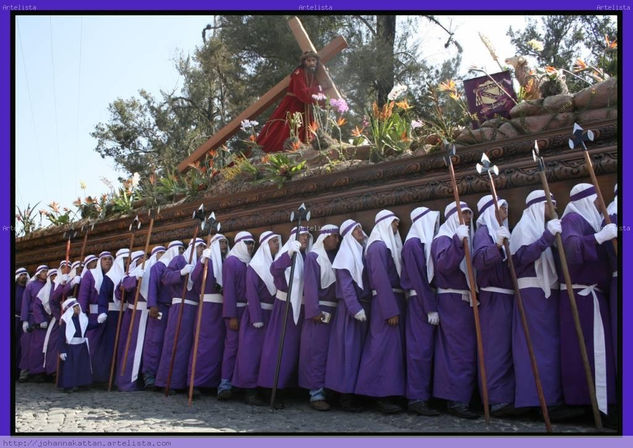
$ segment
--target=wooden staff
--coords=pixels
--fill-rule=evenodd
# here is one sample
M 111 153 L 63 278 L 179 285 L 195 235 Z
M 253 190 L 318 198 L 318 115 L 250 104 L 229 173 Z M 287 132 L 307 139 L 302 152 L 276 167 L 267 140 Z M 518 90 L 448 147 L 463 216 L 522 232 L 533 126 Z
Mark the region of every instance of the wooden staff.
M 594 383 L 579 316 L 572 283 L 562 239 L 561 235 L 557 232 L 556 237 L 556 244 L 564 277 L 577 336 L 586 378 L 596 428 L 602 429 L 602 425 L 601 418 L 597 403 Z M 543 158 L 539 156 L 538 144 L 536 140 L 532 158 L 537 162 L 539 174 L 545 195 L 550 214 L 554 219 L 558 219 L 558 215 L 552 202 L 551 195 L 547 178 L 545 174 L 545 166 Z
M 126 366 L 133 330 L 135 323 L 135 316 L 137 309 L 142 279 L 142 277 L 137 280 L 137 282 L 130 324 L 128 331 L 124 353 L 123 362 L 121 368 L 121 376 L 125 375 Z M 144 258 L 141 266 L 141 270 L 144 270 L 152 234 L 155 217 L 155 214 L 150 211 L 150 221 L 144 249 Z
M 87 268 L 83 265 L 83 260 L 87 243 L 87 240 L 89 231 L 86 229 L 84 236 L 79 259 L 80 262 L 83 269 Z M 73 289 L 73 292 L 72 297 L 77 297 L 77 296 L 79 285 L 75 285 Z M 94 230 L 94 224 L 92 224 L 90 230 Z
M 199 341 L 202 319 L 204 302 L 204 298 L 209 267 L 209 259 L 205 259 L 203 263 L 204 264 L 200 295 L 199 299 L 198 308 L 196 330 L 194 341 L 192 360 L 192 366 L 190 378 L 190 382 L 188 400 L 189 405 L 192 406 L 195 374 L 197 363 L 197 353 L 199 345 Z M 208 248 L 211 246 L 211 241 L 214 234 L 218 232 L 221 227 L 220 223 L 216 221 L 214 212 L 212 212 L 208 218 L 207 223 L 209 227 L 209 232 L 206 243 Z
M 476 291 L 476 281 L 472 265 L 470 249 L 468 238 L 464 238 L 463 245 L 469 283 L 469 287 L 471 296 L 471 305 L 475 323 L 476 339 L 480 376 L 482 387 L 482 393 L 485 421 L 489 423 L 490 416 L 486 372 L 485 368 L 484 355 L 480 324 Z M 457 212 L 460 225 L 465 223 L 461 209 L 461 205 L 452 159 L 455 154 L 455 146 L 446 144 L 446 148 L 448 153 L 444 159 L 449 169 Z
M 606 224 L 611 224 L 611 220 L 598 183 L 593 166 L 592 161 L 589 155 L 588 150 L 585 144 L 585 140 L 593 141 L 594 135 L 592 131 L 590 130 L 583 134 L 583 128 L 576 123 L 574 123 L 574 127 L 572 131 L 573 137 L 569 139 L 569 146 L 572 150 L 578 144 L 582 145 L 586 168 L 589 173 L 597 195 L 598 201 L 598 206 Z M 618 248 L 617 239 L 612 239 L 612 243 L 614 248 L 615 253 L 617 256 Z
M 123 307 L 125 299 L 125 290 L 122 283 L 120 287 L 121 293 L 120 308 L 118 316 L 117 325 L 113 350 L 110 372 L 108 387 L 108 391 L 111 391 L 114 375 L 117 354 L 117 350 L 123 313 Z M 129 230 L 131 234 L 128 257 L 130 257 L 134 246 L 135 231 L 140 229 L 141 223 L 137 215 L 130 225 Z M 126 270 L 125 275 L 129 275 L 129 267 L 131 263 L 128 263 Z
M 508 239 L 504 239 L 503 244 L 505 251 L 508 265 L 512 278 L 515 295 L 521 318 L 521 322 L 526 340 L 531 366 L 535 381 L 536 387 L 541 409 L 545 423 L 547 432 L 552 432 L 547 406 L 545 399 L 544 394 L 528 326 L 527 319 L 520 290 L 518 283 L 518 279 L 512 256 Z M 497 166 L 490 164 L 490 161 L 485 154 L 482 154 L 481 164 L 477 164 L 477 170 L 479 174 L 487 173 L 497 219 L 499 226 L 503 226 L 503 221 L 501 217 L 498 201 L 498 197 L 493 176 L 493 172 L 497 176 L 499 172 Z
M 189 272 L 185 277 L 181 294 L 181 305 L 179 309 L 176 328 L 171 353 L 168 375 L 165 387 L 165 395 L 168 396 L 172 376 L 180 330 L 182 322 L 182 318 L 184 313 L 186 289 L 190 274 Z M 188 264 L 191 264 L 193 259 L 193 254 L 196 249 L 196 241 L 199 229 L 197 222 L 191 242 L 191 250 L 189 256 Z M 201 220 L 201 226 L 204 227 L 205 220 L 204 213 L 204 206 L 202 203 L 199 208 L 193 213 L 193 220 Z
M 281 337 L 279 342 L 273 386 L 271 396 L 271 409 L 275 409 L 275 401 L 280 371 L 284 343 L 288 316 L 291 305 L 291 294 L 292 292 L 296 258 L 298 252 L 294 252 L 291 258 L 291 267 L 284 313 Z M 303 202 L 298 210 L 297 217 L 297 223 L 295 235 L 295 240 L 298 241 L 300 233 L 301 225 L 302 220 L 310 221 L 310 213 Z M 294 210 L 291 214 L 290 221 L 294 221 L 295 213 Z

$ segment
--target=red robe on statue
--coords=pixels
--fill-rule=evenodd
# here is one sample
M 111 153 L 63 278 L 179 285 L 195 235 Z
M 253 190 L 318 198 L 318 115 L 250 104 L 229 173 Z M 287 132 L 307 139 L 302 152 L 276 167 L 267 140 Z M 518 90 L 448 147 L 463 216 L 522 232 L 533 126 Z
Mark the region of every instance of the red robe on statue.
M 306 128 L 306 123 L 312 124 L 314 120 L 310 105 L 316 101 L 311 96 L 320 93 L 321 89 L 314 75 L 307 72 L 300 66 L 292 73 L 288 89 L 284 98 L 266 123 L 257 137 L 256 142 L 261 146 L 263 151 L 267 153 L 284 151 L 283 144 L 290 136 L 290 130 L 288 118 L 295 112 L 301 112 L 303 117 L 303 123 L 299 131 L 299 137 L 304 143 L 310 140 L 309 132 Z

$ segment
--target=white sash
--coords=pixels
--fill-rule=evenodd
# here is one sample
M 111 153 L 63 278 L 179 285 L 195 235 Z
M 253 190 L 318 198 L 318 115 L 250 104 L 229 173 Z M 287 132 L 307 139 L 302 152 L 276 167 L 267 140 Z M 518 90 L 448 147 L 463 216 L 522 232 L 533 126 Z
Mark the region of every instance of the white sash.
M 172 298 L 172 305 L 177 304 L 179 304 L 183 302 L 183 299 L 181 298 Z M 184 303 L 188 305 L 192 305 L 197 306 L 198 304 L 198 302 L 186 299 L 185 298 Z
M 598 298 L 596 292 L 602 292 L 597 286 L 597 284 L 588 285 L 572 284 L 574 290 L 579 289 L 578 294 L 581 296 L 587 296 L 591 294 L 593 298 L 593 334 L 594 356 L 594 382 L 596 393 L 596 397 L 600 411 L 606 414 L 608 409 L 607 400 L 606 360 L 606 355 L 605 336 L 604 331 Z M 567 284 L 560 284 L 560 290 L 567 290 Z
M 338 303 L 339 302 L 327 301 L 318 301 L 319 305 L 324 306 L 332 307 L 333 308 L 337 307 Z
M 203 301 L 203 302 L 208 303 L 212 303 L 223 304 L 223 298 L 222 294 L 216 294 L 204 294 Z
M 131 382 L 135 382 L 138 378 L 138 373 L 139 373 L 143 347 L 148 317 L 147 302 L 142 302 L 138 301 L 136 310 L 141 312 L 139 323 L 139 328 L 136 343 L 133 361 Z M 133 310 L 135 304 L 128 304 L 129 309 Z M 132 320 L 129 325 L 133 325 Z
M 503 294 L 511 295 L 515 295 L 515 291 L 511 289 L 502 288 L 498 287 L 489 286 L 487 287 L 482 287 L 481 286 L 480 291 L 484 291 Z
M 437 288 L 437 293 L 440 294 L 456 294 L 461 295 L 461 300 L 468 303 L 472 308 L 472 301 L 470 295 L 470 291 L 468 290 L 461 290 L 449 288 Z M 479 302 L 478 305 L 479 307 Z
M 43 345 L 44 362 L 43 365 L 44 369 L 46 366 L 46 359 L 48 343 L 54 326 L 56 322 L 56 316 L 55 318 L 54 316 L 48 325 L 46 334 Z

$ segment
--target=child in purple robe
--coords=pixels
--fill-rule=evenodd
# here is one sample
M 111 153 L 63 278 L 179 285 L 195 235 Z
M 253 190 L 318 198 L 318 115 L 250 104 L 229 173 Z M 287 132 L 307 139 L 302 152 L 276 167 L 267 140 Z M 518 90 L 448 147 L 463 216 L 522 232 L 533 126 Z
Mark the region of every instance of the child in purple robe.
M 91 323 L 76 299 L 70 297 L 62 305 L 64 312 L 61 318 L 60 331 L 58 342 L 58 349 L 60 360 L 60 369 L 58 383 L 60 388 L 67 392 L 77 391 L 80 386 L 89 386 L 92 382 L 92 371 L 89 350 L 89 345 L 86 335 L 86 330 L 96 328 L 99 324 L 95 322 Z

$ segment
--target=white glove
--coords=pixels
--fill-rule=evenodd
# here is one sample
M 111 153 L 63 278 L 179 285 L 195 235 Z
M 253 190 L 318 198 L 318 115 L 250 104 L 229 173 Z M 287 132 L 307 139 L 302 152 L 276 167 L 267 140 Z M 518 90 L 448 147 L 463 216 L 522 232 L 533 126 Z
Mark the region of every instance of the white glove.
M 27 333 L 28 331 L 29 325 L 28 321 L 23 321 L 22 324 L 22 328 L 24 333 Z
M 252 324 L 254 328 L 258 328 L 258 329 L 263 327 L 263 322 L 255 322 Z
M 562 228 L 561 221 L 558 219 L 553 219 L 547 222 L 547 230 L 553 235 L 554 235 L 562 233 Z
M 457 227 L 455 234 L 459 237 L 458 238 L 461 240 L 468 237 L 469 233 L 469 227 L 464 224 L 462 224 Z
M 66 284 L 68 282 L 69 278 L 68 274 L 63 274 L 61 278 L 61 282 L 62 284 Z
M 193 265 L 187 264 L 180 270 L 181 276 L 184 276 L 192 272 L 193 268 Z
M 438 325 L 440 321 L 438 312 L 431 312 L 427 314 L 427 319 L 429 324 L 434 325 Z
M 97 320 L 98 323 L 101 324 L 105 322 L 107 318 L 108 317 L 106 313 L 102 313 L 98 315 Z
M 66 361 L 67 357 L 67 354 L 66 353 L 62 353 L 59 355 L 61 360 L 64 361 Z
M 604 243 L 603 242 L 611 240 L 617 237 L 617 227 L 615 223 L 611 223 L 606 225 L 598 232 L 594 234 L 594 236 L 599 245 Z
M 71 282 L 71 286 L 79 285 L 81 280 L 81 279 L 80 275 L 78 275 L 74 277 Z
M 201 258 L 201 261 L 204 261 L 204 259 L 210 259 L 211 257 L 211 248 L 207 248 L 203 250 Z
M 359 312 L 354 315 L 354 318 L 359 321 L 361 322 L 365 322 L 367 319 L 364 309 L 361 309 Z
M 505 238 L 509 240 L 511 235 L 509 231 L 506 227 L 502 226 L 496 230 L 496 244 L 500 246 L 502 246 L 504 242 Z
M 48 327 L 48 322 L 45 321 L 39 324 L 40 328 L 45 329 Z
M 296 252 L 299 252 L 301 248 L 301 243 L 298 241 L 294 241 L 290 242 L 288 250 L 288 255 L 291 256 Z

